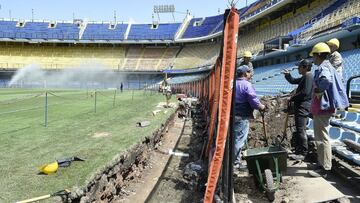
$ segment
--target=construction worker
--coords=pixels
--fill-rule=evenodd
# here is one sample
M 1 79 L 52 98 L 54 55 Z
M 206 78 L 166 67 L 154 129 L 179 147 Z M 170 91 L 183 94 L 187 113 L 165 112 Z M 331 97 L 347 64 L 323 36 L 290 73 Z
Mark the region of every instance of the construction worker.
M 339 49 L 340 45 L 340 43 L 338 39 L 334 38 L 328 41 L 327 40 L 327 44 L 330 48 L 330 52 L 331 51 L 328 59 L 332 65 L 340 75 L 342 78 L 343 64 L 343 60 L 341 55 L 337 50 Z
M 328 130 L 330 119 L 336 108 L 345 109 L 349 104 L 341 77 L 329 61 L 328 58 L 331 51 L 329 46 L 325 43 L 321 42 L 314 46 L 310 54 L 313 58 L 313 62 L 317 67 L 314 74 L 314 79 L 312 91 L 311 110 L 312 116 L 313 114 L 315 140 L 317 148 L 318 166 L 318 170 L 309 172 L 310 175 L 316 177 L 321 176 L 326 177 L 332 166 L 332 153 Z
M 293 78 L 288 70 L 286 68 L 283 72 L 287 81 L 292 84 L 297 84 L 298 86 L 294 95 L 291 96 L 289 100 L 290 102 L 294 102 L 295 117 L 295 125 L 296 129 L 295 138 L 295 154 L 294 159 L 299 160 L 303 160 L 307 154 L 308 150 L 308 141 L 306 131 L 306 125 L 308 120 L 308 116 L 310 111 L 310 105 L 312 88 L 313 80 L 313 76 L 311 72 L 312 64 L 312 60 L 304 59 L 299 62 L 295 64 L 298 66 L 298 73 L 302 76 L 299 78 Z
M 172 96 L 172 92 L 171 87 L 166 81 L 164 84 L 165 86 L 163 90 L 163 94 L 165 95 L 166 99 L 166 107 L 170 107 L 170 101 Z
M 235 130 L 234 128 L 235 133 L 234 160 L 234 167 L 238 169 L 246 168 L 241 163 L 241 150 L 245 143 L 246 142 L 249 130 L 249 119 L 253 118 L 253 109 L 264 110 L 266 105 L 261 104 L 251 83 L 250 80 L 252 76 L 251 73 L 251 69 L 247 65 L 243 65 L 237 68 L 237 72 L 235 100 Z
M 249 68 L 251 72 L 251 76 L 255 75 L 254 74 L 253 65 L 251 62 L 252 57 L 252 53 L 249 51 L 244 51 L 242 55 L 242 59 L 239 60 L 237 66 L 238 67 L 243 65 L 247 65 Z

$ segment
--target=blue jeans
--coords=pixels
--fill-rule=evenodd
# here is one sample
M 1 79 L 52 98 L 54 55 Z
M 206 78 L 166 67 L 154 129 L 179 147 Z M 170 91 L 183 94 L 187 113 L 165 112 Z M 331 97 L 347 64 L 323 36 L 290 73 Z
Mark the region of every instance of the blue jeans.
M 234 132 L 235 137 L 234 142 L 235 142 L 234 151 L 234 164 L 240 164 L 241 158 L 241 150 L 245 144 L 246 141 L 248 136 L 249 128 L 249 118 L 247 117 L 235 116 L 235 121 L 234 128 L 235 134 Z

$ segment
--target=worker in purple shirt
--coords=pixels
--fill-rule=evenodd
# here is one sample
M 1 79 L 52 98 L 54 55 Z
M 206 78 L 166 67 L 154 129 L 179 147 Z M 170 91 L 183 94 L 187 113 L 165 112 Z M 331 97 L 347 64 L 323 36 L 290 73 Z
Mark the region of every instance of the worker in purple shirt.
M 247 168 L 241 164 L 241 151 L 247 139 L 249 130 L 249 121 L 253 116 L 253 112 L 255 108 L 262 111 L 265 110 L 265 105 L 261 104 L 259 99 L 257 97 L 255 90 L 250 81 L 252 76 L 250 68 L 246 65 L 241 65 L 243 66 L 238 67 L 236 72 L 237 74 L 235 94 L 235 122 L 234 129 L 235 133 L 234 162 L 234 167 L 238 169 Z

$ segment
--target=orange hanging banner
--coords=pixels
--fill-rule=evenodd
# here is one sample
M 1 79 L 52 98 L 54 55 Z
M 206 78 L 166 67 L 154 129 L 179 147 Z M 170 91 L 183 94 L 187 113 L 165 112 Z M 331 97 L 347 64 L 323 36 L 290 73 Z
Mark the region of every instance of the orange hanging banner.
M 213 95 L 213 100 L 211 106 L 211 112 L 209 129 L 208 134 L 207 148 L 206 149 L 205 154 L 206 158 L 209 154 L 212 143 L 215 125 L 216 118 L 217 114 L 218 105 L 220 92 L 220 82 L 221 64 L 221 60 L 219 57 L 216 62 L 215 69 L 214 91 Z
M 232 95 L 233 83 L 236 63 L 237 44 L 237 40 L 239 25 L 239 14 L 235 8 L 231 8 L 228 14 L 225 24 L 224 32 L 223 33 L 224 37 L 222 67 L 221 74 L 220 93 L 219 108 L 218 123 L 215 152 L 211 162 L 210 167 L 208 178 L 207 185 L 204 197 L 204 203 L 212 203 L 216 188 L 219 175 L 221 170 L 225 147 L 226 138 L 228 133 L 229 127 L 230 117 L 231 111 Z

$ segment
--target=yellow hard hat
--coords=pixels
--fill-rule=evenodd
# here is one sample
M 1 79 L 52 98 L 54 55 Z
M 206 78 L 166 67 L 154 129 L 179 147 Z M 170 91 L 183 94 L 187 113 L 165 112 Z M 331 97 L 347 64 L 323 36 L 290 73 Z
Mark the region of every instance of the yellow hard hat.
M 331 52 L 329 47 L 326 43 L 322 42 L 318 43 L 313 47 L 313 48 L 309 55 L 312 56 L 313 56 L 314 53 L 329 53 Z
M 59 166 L 57 161 L 49 164 L 45 164 L 40 167 L 39 170 L 44 173 L 48 175 L 56 172 Z
M 253 58 L 252 57 L 252 53 L 249 51 L 244 51 L 243 53 L 243 57 Z
M 334 39 L 331 39 L 328 41 L 327 42 L 328 45 L 332 45 L 337 47 L 337 50 L 340 46 L 340 43 L 338 39 L 336 38 L 332 38 Z

